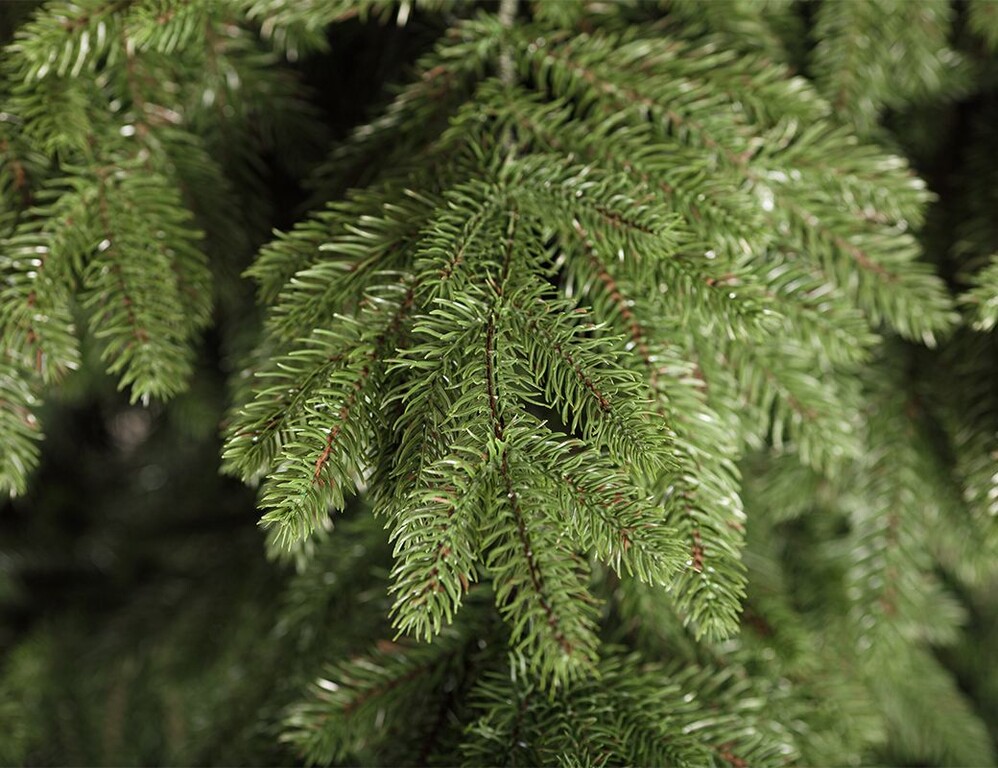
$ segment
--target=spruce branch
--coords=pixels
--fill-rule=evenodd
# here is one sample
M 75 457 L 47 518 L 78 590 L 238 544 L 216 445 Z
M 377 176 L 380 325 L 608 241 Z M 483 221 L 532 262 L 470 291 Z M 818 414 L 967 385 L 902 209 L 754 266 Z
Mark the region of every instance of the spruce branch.
M 972 327 L 979 331 L 991 331 L 998 323 L 998 257 L 992 256 L 990 263 L 973 277 L 973 287 L 960 297 L 963 304 L 970 309 Z
M 0 491 L 13 495 L 23 493 L 30 473 L 38 463 L 39 453 L 37 442 L 40 438 L 40 423 L 34 412 L 36 401 L 32 394 L 29 377 L 9 360 L 3 359 L 0 363 L 0 429 L 5 437 L 5 445 L 0 462 Z
M 994 754 L 981 716 L 992 693 L 979 660 L 989 650 L 998 496 L 994 113 L 989 101 L 994 25 L 986 2 L 846 0 L 803 9 L 789 0 L 497 2 L 487 7 L 459 0 L 51 0 L 25 12 L 0 8 L 0 210 L 0 491 L 22 494 L 39 459 L 40 424 L 60 425 L 40 396 L 97 354 L 133 399 L 178 396 L 217 344 L 227 367 L 258 329 L 234 296 L 246 253 L 302 183 L 316 211 L 263 247 L 248 270 L 265 316 L 235 379 L 225 431 L 224 470 L 256 486 L 267 555 L 295 568 L 286 580 L 234 567 L 225 547 L 170 538 L 168 557 L 199 590 L 193 601 L 143 590 L 139 606 L 114 607 L 113 636 L 65 642 L 80 620 L 34 628 L 0 671 L 1 761 L 47 762 L 38 722 L 63 716 L 66 689 L 108 722 L 106 738 L 74 740 L 81 762 L 165 754 L 175 762 L 209 762 L 244 733 L 271 735 L 283 710 L 283 758 L 313 763 L 643 765 L 987 764 Z M 375 38 L 393 47 L 370 81 L 401 64 L 403 82 L 374 94 L 332 67 Z M 148 654 L 127 638 L 164 604 L 182 609 Z M 34 555 L 0 553 L 0 597 L 18 596 Z M 197 390 L 165 412 L 160 437 L 178 420 L 213 429 Z M 199 633 L 207 617 L 236 616 L 222 636 Z M 196 686 L 173 685 L 194 647 Z M 202 593 L 186 569 L 217 560 Z M 343 135 L 313 171 L 328 125 Z M 146 554 L 147 518 L 127 549 Z M 222 321 L 201 356 L 199 336 L 217 316 Z M 50 735 L 56 750 L 77 733 L 58 727 Z M 121 672 L 121 658 L 142 660 L 140 675 Z M 87 521 L 102 542 L 100 506 Z M 311 94 L 297 74 L 332 90 Z M 249 760 L 272 754 L 251 740 Z M 171 734 L 144 727 L 161 717 Z M 372 114 L 351 127 L 355 107 Z

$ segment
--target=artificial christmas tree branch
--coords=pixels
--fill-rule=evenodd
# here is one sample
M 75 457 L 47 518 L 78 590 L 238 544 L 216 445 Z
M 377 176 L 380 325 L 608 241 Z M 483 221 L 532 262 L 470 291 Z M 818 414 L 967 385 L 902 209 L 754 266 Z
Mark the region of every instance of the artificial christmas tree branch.
M 99 390 L 102 373 L 127 393 L 106 430 L 123 455 L 177 428 L 175 447 L 142 468 L 102 458 L 107 478 L 149 486 L 221 422 L 221 469 L 255 489 L 264 536 L 226 530 L 203 549 L 185 540 L 166 553 L 155 535 L 121 537 L 179 579 L 121 604 L 120 638 L 132 637 L 131 610 L 165 639 L 124 651 L 114 635 L 86 650 L 96 659 L 135 658 L 135 666 L 95 681 L 57 662 L 79 631 L 23 630 L 15 661 L 0 667 L 0 713 L 25 690 L 37 694 L 0 743 L 0 760 L 47 762 L 33 725 L 50 716 L 57 667 L 105 726 L 102 746 L 72 754 L 74 762 L 111 762 L 124 754 L 129 728 L 200 763 L 229 761 L 221 742 L 248 743 L 249 763 L 783 765 L 888 763 L 983 764 L 994 758 L 984 714 L 992 673 L 970 656 L 988 637 L 986 588 L 994 581 L 996 451 L 994 158 L 992 22 L 984 2 L 955 11 L 943 0 L 847 2 L 528 1 L 50 0 L 20 15 L 1 9 L 0 210 L 0 488 L 26 495 L 63 433 L 50 393 Z M 129 558 L 112 533 L 91 557 L 106 570 Z M 202 656 L 214 660 L 200 690 L 180 668 Z M 214 647 L 192 627 L 229 616 Z M 226 416 L 206 379 L 230 379 Z M 170 737 L 145 735 L 158 710 L 173 724 Z M 253 559 L 229 562 L 238 535 L 252 542 Z M 187 616 L 173 631 L 146 614 Z M 163 761 L 154 748 L 118 762 Z M 238 273 L 257 285 L 252 306 Z M 184 512 L 168 498 L 162 519 Z M 193 572 L 212 582 L 193 591 Z M 952 133 L 966 123 L 966 148 Z

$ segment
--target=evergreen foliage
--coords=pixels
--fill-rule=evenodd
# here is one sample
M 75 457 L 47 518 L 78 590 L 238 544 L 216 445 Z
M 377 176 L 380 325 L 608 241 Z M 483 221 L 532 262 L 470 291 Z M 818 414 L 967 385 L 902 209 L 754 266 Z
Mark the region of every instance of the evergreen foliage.
M 998 669 L 983 656 L 993 627 L 998 541 L 998 229 L 994 226 L 998 15 L 986 0 L 953 6 L 945 0 L 531 2 L 240 0 L 55 0 L 0 14 L 6 46 L 0 73 L 0 444 L 0 489 L 23 495 L 40 460 L 42 397 L 105 370 L 135 403 L 176 417 L 181 441 L 215 425 L 197 409 L 203 332 L 217 325 L 231 377 L 221 469 L 255 487 L 271 565 L 253 554 L 241 584 L 237 553 L 258 543 L 243 532 L 216 568 L 208 543 L 177 559 L 181 571 L 225 584 L 183 604 L 178 620 L 146 657 L 131 650 L 111 683 L 65 663 L 88 620 L 76 617 L 28 631 L 0 669 L 0 762 L 304 761 L 310 764 L 818 765 L 896 762 L 970 766 L 994 763 Z M 307 62 L 331 56 L 345 29 L 397 27 L 429 40 L 389 98 L 317 162 L 309 162 L 327 142 L 315 95 L 299 82 Z M 273 164 L 310 187 L 315 209 L 243 261 L 266 235 Z M 86 649 L 95 671 L 114 666 L 132 627 L 156 626 L 141 597 L 123 606 L 121 633 Z M 62 676 L 99 706 L 70 724 L 45 689 Z M 257 329 L 235 278 L 244 266 L 264 315 Z M 228 617 L 217 649 L 204 634 L 211 615 Z M 207 647 L 205 674 L 198 679 L 180 670 Z M 958 117 L 968 145 L 946 157 Z M 40 725 L 60 721 L 50 745 Z

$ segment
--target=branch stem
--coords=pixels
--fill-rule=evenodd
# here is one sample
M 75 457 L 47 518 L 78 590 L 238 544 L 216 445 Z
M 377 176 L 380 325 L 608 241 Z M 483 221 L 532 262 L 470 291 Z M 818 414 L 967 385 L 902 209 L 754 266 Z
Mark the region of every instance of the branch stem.
M 515 82 L 515 73 L 513 57 L 508 41 L 503 44 L 499 60 L 499 73 L 500 79 L 504 86 L 512 86 Z M 500 0 L 498 15 L 499 22 L 504 29 L 512 29 L 517 13 L 519 0 Z

